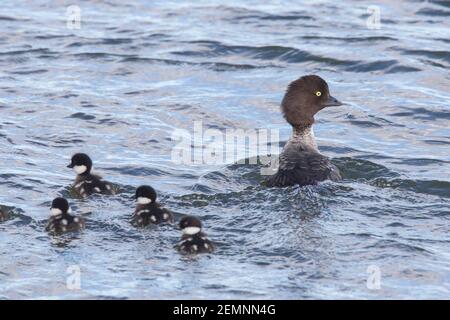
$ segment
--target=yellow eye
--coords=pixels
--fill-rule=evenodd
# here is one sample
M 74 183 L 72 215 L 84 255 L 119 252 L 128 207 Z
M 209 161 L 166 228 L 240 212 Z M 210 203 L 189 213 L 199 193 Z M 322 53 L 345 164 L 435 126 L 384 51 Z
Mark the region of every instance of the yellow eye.
M 323 94 L 319 91 L 318 91 L 314 94 L 319 97 Z

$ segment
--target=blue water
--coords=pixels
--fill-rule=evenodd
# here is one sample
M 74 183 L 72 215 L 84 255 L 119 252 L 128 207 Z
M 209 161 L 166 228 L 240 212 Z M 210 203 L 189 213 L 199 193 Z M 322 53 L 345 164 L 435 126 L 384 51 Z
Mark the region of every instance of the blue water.
M 109 298 L 316 299 L 449 298 L 450 280 L 450 1 L 371 1 L 381 9 L 380 29 L 367 28 L 368 4 L 360 1 L 329 1 L 311 2 L 273 1 L 263 5 L 258 1 L 126 1 L 77 1 L 81 9 L 81 29 L 67 29 L 66 10 L 74 1 L 0 1 L 0 204 L 11 211 L 11 219 L 0 224 L 0 298 Z M 278 110 L 286 85 L 303 74 L 318 74 L 328 81 L 332 94 L 347 105 L 318 113 L 315 132 L 320 150 L 339 166 L 345 180 L 301 188 L 268 189 L 260 185 L 260 169 L 257 165 L 229 163 L 182 165 L 172 162 L 172 134 L 177 128 L 192 132 L 195 120 L 202 120 L 205 129 L 279 129 L 282 146 L 291 132 Z M 186 213 L 200 216 L 209 237 L 217 244 L 216 253 L 195 258 L 181 257 L 173 248 L 181 233 L 170 226 L 137 230 L 128 222 L 134 205 L 131 199 L 136 186 L 149 183 L 160 193 L 160 201 L 174 212 L 177 219 Z M 115 197 L 72 198 L 69 188 L 75 176 L 66 166 L 72 154 L 81 151 L 93 157 L 95 170 L 123 190 Z M 51 200 L 58 195 L 67 196 L 75 213 L 85 215 L 88 220 L 85 232 L 53 238 L 44 232 Z M 70 266 L 80 267 L 81 289 L 70 290 L 66 284 Z M 379 288 L 366 285 L 373 269 L 378 270 Z

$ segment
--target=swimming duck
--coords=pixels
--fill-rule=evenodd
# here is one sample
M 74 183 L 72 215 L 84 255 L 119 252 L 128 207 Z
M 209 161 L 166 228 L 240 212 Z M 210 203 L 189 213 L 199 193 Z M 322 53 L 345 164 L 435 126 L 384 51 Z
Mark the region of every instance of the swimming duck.
M 202 226 L 201 222 L 198 218 L 191 216 L 187 216 L 180 219 L 179 226 L 183 234 L 181 239 L 177 246 L 179 251 L 184 254 L 211 253 L 214 251 L 214 247 L 211 241 L 207 238 L 206 234 L 202 232 Z
M 107 194 L 111 195 L 114 194 L 113 184 L 103 180 L 100 176 L 91 174 L 93 163 L 89 156 L 83 153 L 78 153 L 72 156 L 71 163 L 67 167 L 73 169 L 77 174 L 75 181 L 73 186 L 75 190 L 80 196 L 84 198 L 92 194 L 96 193 Z
M 279 167 L 277 173 L 267 178 L 266 185 L 270 187 L 282 187 L 296 185 L 314 185 L 321 181 L 329 179 L 335 181 L 341 179 L 340 173 L 337 167 L 330 162 L 329 158 L 320 153 L 316 143 L 313 131 L 314 117 L 316 113 L 325 108 L 330 107 L 343 105 L 337 99 L 330 95 L 327 83 L 320 77 L 316 75 L 306 75 L 290 83 L 285 94 L 281 104 L 281 109 L 285 119 L 293 127 L 293 134 L 284 147 L 279 157 Z
M 157 196 L 155 190 L 149 186 L 145 185 L 137 188 L 135 194 L 135 198 L 137 205 L 134 213 L 132 217 L 132 224 L 138 227 L 146 226 L 150 224 L 171 223 L 174 221 L 172 213 L 168 209 L 164 208 L 158 203 L 156 201 Z
M 78 231 L 84 229 L 85 223 L 84 218 L 74 216 L 69 213 L 69 204 L 67 200 L 63 198 L 60 197 L 53 199 L 50 211 L 51 212 L 51 216 L 46 227 L 46 231 L 50 233 L 58 234 L 67 232 Z

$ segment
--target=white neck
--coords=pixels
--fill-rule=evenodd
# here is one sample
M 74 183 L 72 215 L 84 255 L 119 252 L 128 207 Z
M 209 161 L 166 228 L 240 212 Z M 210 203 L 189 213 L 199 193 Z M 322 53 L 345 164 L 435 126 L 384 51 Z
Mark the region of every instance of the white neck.
M 292 142 L 298 142 L 311 148 L 317 151 L 318 153 L 318 147 L 316 142 L 312 125 L 304 127 L 294 127 L 293 129 L 293 133 L 291 138 Z

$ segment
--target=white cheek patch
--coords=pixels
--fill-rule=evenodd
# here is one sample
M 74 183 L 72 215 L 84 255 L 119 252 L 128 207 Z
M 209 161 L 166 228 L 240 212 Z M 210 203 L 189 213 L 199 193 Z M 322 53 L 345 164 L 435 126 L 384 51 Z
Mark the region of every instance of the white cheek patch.
M 182 230 L 183 233 L 188 235 L 192 235 L 196 234 L 202 230 L 198 227 L 187 227 Z
M 151 199 L 144 197 L 138 197 L 137 199 L 137 203 L 140 204 L 144 205 L 147 204 L 151 203 L 152 201 Z
M 86 172 L 87 168 L 85 165 L 81 165 L 79 166 L 74 166 L 73 169 L 77 174 L 81 174 L 85 172 Z
M 60 209 L 56 208 L 51 208 L 51 210 L 50 211 L 52 216 L 54 216 L 61 215 L 62 213 L 62 211 Z

